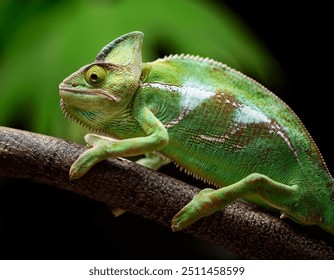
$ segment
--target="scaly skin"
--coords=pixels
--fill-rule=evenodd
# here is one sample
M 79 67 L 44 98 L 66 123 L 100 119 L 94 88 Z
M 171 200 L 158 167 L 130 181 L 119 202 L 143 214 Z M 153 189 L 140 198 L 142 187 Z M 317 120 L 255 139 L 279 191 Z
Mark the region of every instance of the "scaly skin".
M 188 173 L 213 185 L 219 189 L 206 189 L 202 191 L 172 219 L 172 230 L 181 230 L 202 217 L 212 214 L 239 198 L 275 209 L 296 222 L 309 225 L 315 224 L 334 235 L 334 182 L 317 147 L 301 122 L 289 107 L 263 86 L 239 72 L 213 60 L 187 55 L 175 55 L 149 63 L 142 64 L 141 56 L 142 32 L 132 32 L 113 41 L 101 50 L 94 63 L 85 66 L 64 80 L 60 85 L 61 107 L 67 116 L 93 130 L 101 132 L 109 137 L 92 134 L 87 134 L 85 140 L 91 147 L 78 158 L 72 166 L 70 172 L 70 179 L 80 178 L 96 163 L 109 157 L 122 157 L 146 154 L 138 163 L 156 169 L 170 161 L 174 162 Z

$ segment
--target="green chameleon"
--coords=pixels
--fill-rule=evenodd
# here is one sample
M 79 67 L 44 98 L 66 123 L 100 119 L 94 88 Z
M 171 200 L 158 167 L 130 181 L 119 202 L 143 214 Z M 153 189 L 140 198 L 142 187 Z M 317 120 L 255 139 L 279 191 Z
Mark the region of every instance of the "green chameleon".
M 280 211 L 282 218 L 287 217 L 298 223 L 309 225 L 316 225 L 334 235 L 334 182 L 316 145 L 299 119 L 287 105 L 262 85 L 241 73 L 221 63 L 211 59 L 188 55 L 173 55 L 148 63 L 142 63 L 141 52 L 143 32 L 131 32 L 116 39 L 103 48 L 97 55 L 95 62 L 84 66 L 64 80 L 60 85 L 61 107 L 66 116 L 101 134 L 86 134 L 85 139 L 90 146 L 72 165 L 70 171 L 70 179 L 80 178 L 95 164 L 108 158 L 147 155 L 137 162 L 155 170 L 171 161 L 188 173 L 216 187 L 202 190 L 172 219 L 172 228 L 175 231 L 183 229 L 202 217 L 210 215 L 236 200 L 241 199 Z

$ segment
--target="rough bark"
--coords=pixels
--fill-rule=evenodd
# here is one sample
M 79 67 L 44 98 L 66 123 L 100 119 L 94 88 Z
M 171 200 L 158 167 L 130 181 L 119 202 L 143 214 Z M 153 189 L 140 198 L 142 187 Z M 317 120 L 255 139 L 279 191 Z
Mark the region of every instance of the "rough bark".
M 170 227 L 171 219 L 200 189 L 160 173 L 148 169 L 124 159 L 110 159 L 97 164 L 87 175 L 78 180 L 70 181 L 68 177 L 69 168 L 76 158 L 84 151 L 85 147 L 59 139 L 29 132 L 4 127 L 0 127 L 0 176 L 26 179 L 64 189 L 80 194 L 113 207 L 119 207 L 160 224 Z M 199 221 L 184 231 L 200 239 L 206 240 L 230 250 L 247 258 L 256 259 L 334 259 L 333 237 L 325 234 L 321 237 L 308 232 L 305 228 L 283 220 L 254 206 L 238 203 L 233 203 L 221 211 Z

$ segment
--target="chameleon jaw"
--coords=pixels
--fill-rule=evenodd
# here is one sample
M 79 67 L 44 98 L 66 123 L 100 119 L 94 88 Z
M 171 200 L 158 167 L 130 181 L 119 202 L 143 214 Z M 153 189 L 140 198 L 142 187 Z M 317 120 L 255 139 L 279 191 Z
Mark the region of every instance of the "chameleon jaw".
M 77 124 L 82 127 L 93 133 L 95 133 L 101 135 L 106 135 L 108 134 L 99 129 L 93 128 L 88 125 L 82 121 L 81 122 L 78 118 L 74 117 L 66 107 L 66 103 L 61 97 L 60 102 L 60 108 L 64 115 L 66 119 Z
M 61 84 L 59 87 L 60 95 L 63 99 L 63 97 L 69 94 L 82 94 L 88 96 L 100 96 L 117 103 L 121 101 L 121 98 L 116 96 L 112 94 L 108 91 L 103 89 L 95 88 L 97 89 L 88 89 L 90 90 L 84 89 L 79 89 L 71 87 L 66 86 Z
M 66 107 L 66 103 L 61 97 L 60 102 L 60 108 L 64 115 L 66 119 L 69 119 L 67 120 L 72 121 L 76 123 L 85 128 L 89 129 L 89 127 L 81 121 L 76 118 L 70 113 Z

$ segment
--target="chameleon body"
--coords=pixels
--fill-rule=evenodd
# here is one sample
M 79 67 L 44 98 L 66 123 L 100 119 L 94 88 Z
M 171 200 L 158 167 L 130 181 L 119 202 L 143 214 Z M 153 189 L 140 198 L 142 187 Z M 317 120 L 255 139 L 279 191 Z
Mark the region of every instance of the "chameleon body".
M 317 225 L 334 235 L 334 182 L 315 143 L 299 119 L 287 105 L 262 85 L 241 73 L 219 62 L 206 58 L 188 55 L 174 55 L 148 63 L 142 63 L 141 50 L 143 34 L 139 32 L 131 32 L 116 39 L 102 49 L 94 62 L 83 67 L 67 78 L 60 85 L 61 108 L 69 118 L 73 119 L 87 127 L 103 134 L 87 134 L 85 140 L 91 147 L 78 158 L 71 167 L 70 174 L 71 179 L 82 177 L 95 163 L 110 157 L 124 157 L 144 154 L 147 156 L 137 162 L 155 170 L 170 160 L 190 174 L 207 182 L 216 187 L 215 189 L 204 189 L 172 219 L 172 230 L 181 230 L 200 218 L 211 214 L 223 208 L 229 203 L 241 199 L 275 209 L 296 222 L 308 225 Z

